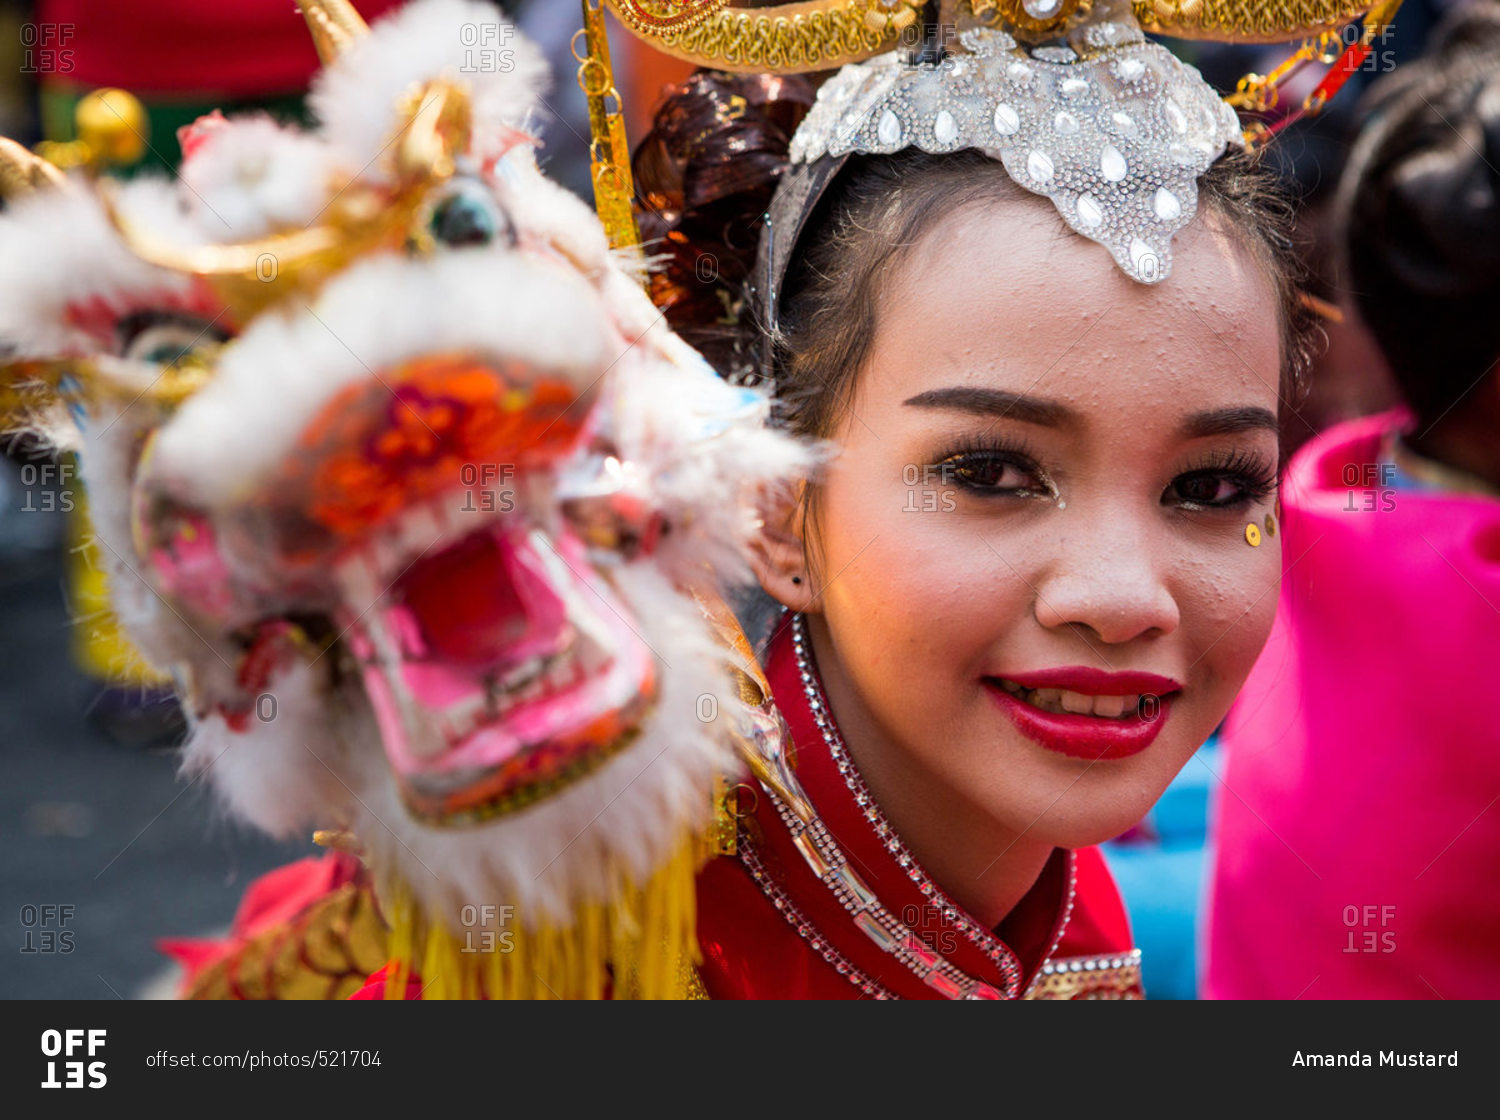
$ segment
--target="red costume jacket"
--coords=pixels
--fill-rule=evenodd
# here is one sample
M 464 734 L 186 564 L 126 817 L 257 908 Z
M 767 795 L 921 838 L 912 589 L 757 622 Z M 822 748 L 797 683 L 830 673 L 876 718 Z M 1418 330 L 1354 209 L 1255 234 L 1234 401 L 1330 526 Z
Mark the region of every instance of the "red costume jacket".
M 819 879 L 793 839 L 771 796 L 758 789 L 753 811 L 742 823 L 736 856 L 711 860 L 699 877 L 700 974 L 706 994 L 715 998 L 938 998 L 955 994 L 950 971 L 932 968 L 934 956 L 1004 996 L 1057 998 L 1141 996 L 1139 965 L 1119 893 L 1097 848 L 1054 852 L 1035 885 L 993 932 L 968 917 L 924 872 L 883 817 L 837 737 L 824 737 L 803 684 L 786 615 L 767 649 L 766 676 L 795 746 L 796 774 L 829 835 L 884 908 L 909 929 L 905 945 L 894 946 L 888 934 L 871 935 L 858 898 L 830 886 L 837 876 Z M 816 681 L 809 688 L 822 704 Z

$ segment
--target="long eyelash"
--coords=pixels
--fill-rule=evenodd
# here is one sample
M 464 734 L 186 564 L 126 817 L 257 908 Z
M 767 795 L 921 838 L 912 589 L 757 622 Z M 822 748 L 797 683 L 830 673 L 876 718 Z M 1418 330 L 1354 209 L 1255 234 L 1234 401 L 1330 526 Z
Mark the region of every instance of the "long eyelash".
M 1279 478 L 1276 466 L 1257 454 L 1241 448 L 1230 451 L 1217 451 L 1210 454 L 1204 461 L 1180 473 L 1178 477 L 1208 473 L 1230 476 L 1241 484 L 1247 497 L 1256 501 L 1263 500 L 1277 489 Z
M 958 484 L 984 497 L 1026 497 L 1056 493 L 1055 487 L 1046 471 L 1041 467 L 1036 454 L 1025 441 L 985 431 L 979 434 L 962 437 L 949 446 L 949 450 L 934 457 L 929 465 L 930 469 L 940 469 L 953 460 L 968 458 L 991 458 L 1005 462 L 1028 473 L 1040 483 L 1040 488 L 994 492 L 971 486 L 959 479 Z
M 977 435 L 965 437 L 953 443 L 948 450 L 932 458 L 932 465 L 936 466 L 963 455 L 988 455 L 1013 458 L 1017 463 L 1042 474 L 1035 452 L 1024 440 L 1014 439 L 988 432 Z

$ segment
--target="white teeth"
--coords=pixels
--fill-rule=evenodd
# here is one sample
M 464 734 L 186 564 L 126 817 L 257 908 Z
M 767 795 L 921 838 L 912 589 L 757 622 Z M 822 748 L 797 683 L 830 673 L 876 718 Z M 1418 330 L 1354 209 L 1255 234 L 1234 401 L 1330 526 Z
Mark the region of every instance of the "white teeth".
M 546 666 L 546 659 L 540 656 L 536 656 L 511 669 L 499 683 L 498 688 L 507 692 L 513 691 L 527 684 L 539 676 Z
M 534 555 L 540 563 L 552 588 L 564 601 L 567 617 L 583 638 L 590 640 L 607 649 L 611 642 L 609 631 L 597 611 L 584 601 L 578 590 L 577 581 L 568 565 L 557 552 L 545 533 L 540 530 L 533 530 L 530 535 Z
M 475 678 L 473 694 L 436 714 L 409 692 L 401 677 L 401 668 L 415 653 L 397 648 L 397 634 L 381 611 L 372 609 L 381 601 L 392 581 L 420 556 L 476 531 L 473 518 L 455 516 L 439 503 L 408 511 L 388 532 L 373 534 L 333 572 L 341 599 L 349 615 L 359 615 L 359 630 L 373 646 L 370 668 L 378 667 L 392 685 L 407 733 L 408 750 L 415 759 L 427 762 L 457 747 L 480 727 L 505 719 L 517 706 L 568 691 L 607 673 L 616 662 L 611 652 L 612 632 L 598 609 L 583 597 L 576 577 L 542 530 L 532 529 L 532 550 L 518 559 L 538 570 L 562 599 L 566 618 L 558 653 L 530 658 L 500 674 L 493 672 Z
M 393 566 L 397 558 L 397 551 L 392 544 L 382 538 L 373 538 L 368 542 L 366 555 L 371 577 L 379 588 L 386 587 L 392 577 Z
M 1014 681 L 1001 678 L 993 678 L 1008 693 L 1037 708 L 1055 713 L 1080 714 L 1106 718 L 1119 718 L 1137 711 L 1141 699 L 1139 695 L 1092 695 L 1057 689 L 1029 689 Z
M 336 568 L 334 573 L 343 601 L 354 607 L 354 613 L 367 609 L 378 595 L 379 585 L 371 575 L 367 561 L 367 554 L 362 551 L 346 559 Z
M 496 681 L 492 675 L 484 679 L 482 694 L 455 704 L 444 712 L 440 718 L 443 737 L 451 746 L 465 737 L 481 724 L 503 718 L 514 708 L 542 696 L 554 695 L 582 680 L 586 673 L 574 658 L 566 654 L 550 658 L 536 657 L 516 667 L 504 681 Z
M 607 649 L 590 638 L 584 637 L 577 642 L 575 660 L 582 676 L 596 676 L 602 674 L 611 663 L 612 659 Z
M 407 750 L 414 757 L 420 760 L 439 758 L 456 738 L 456 729 L 446 717 L 439 717 L 437 728 L 432 727 L 430 723 L 412 729 L 410 720 L 405 720 L 409 731 L 407 737 Z
M 564 657 L 548 674 L 546 683 L 549 691 L 556 692 L 564 690 L 571 686 L 576 676 L 576 662 L 570 657 Z
M 393 575 L 398 574 L 405 565 L 435 544 L 442 536 L 442 530 L 434 507 L 415 509 L 406 514 L 398 523 L 390 539 L 388 556 L 382 557 L 383 561 L 396 566 L 388 570 Z
M 1102 717 L 1117 718 L 1127 710 L 1128 697 L 1120 696 L 1094 696 L 1092 708 L 1094 715 Z
M 1059 695 L 1059 702 L 1064 711 L 1076 714 L 1089 714 L 1093 712 L 1094 700 L 1090 696 L 1066 690 L 1062 690 Z

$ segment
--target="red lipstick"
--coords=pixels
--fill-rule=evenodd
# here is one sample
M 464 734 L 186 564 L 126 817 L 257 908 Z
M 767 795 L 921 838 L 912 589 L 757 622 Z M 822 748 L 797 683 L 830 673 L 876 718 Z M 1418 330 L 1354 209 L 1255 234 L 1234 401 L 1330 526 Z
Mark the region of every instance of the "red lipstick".
M 1145 672 L 1106 672 L 1088 666 L 1052 668 L 1029 673 L 988 676 L 982 681 L 990 695 L 1024 735 L 1048 749 L 1073 757 L 1095 760 L 1125 758 L 1145 750 L 1156 739 L 1170 714 L 1172 695 L 1181 690 L 1181 684 L 1170 678 Z M 1056 689 L 1096 696 L 1141 696 L 1136 712 L 1117 718 L 1084 714 L 1050 712 L 1036 706 L 1002 686 L 1002 678 L 1027 690 Z

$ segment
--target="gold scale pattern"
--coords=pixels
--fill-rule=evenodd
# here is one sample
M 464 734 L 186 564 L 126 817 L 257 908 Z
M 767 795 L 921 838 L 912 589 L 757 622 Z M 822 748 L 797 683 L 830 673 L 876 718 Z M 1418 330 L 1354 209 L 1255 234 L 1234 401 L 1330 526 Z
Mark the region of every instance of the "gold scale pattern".
M 698 2 L 642 4 L 633 0 L 605 0 L 625 25 L 666 53 L 724 70 L 799 72 L 834 68 L 894 48 L 900 36 L 893 21 L 875 31 L 866 17 L 870 11 L 890 12 L 904 5 L 876 0 L 815 0 L 756 9 Z M 1131 0 L 1135 16 L 1145 31 L 1182 38 L 1248 42 L 1277 42 L 1305 38 L 1354 19 L 1374 6 L 1371 0 Z M 668 23 L 691 6 L 704 10 L 694 18 Z M 903 6 L 920 9 L 919 2 Z

